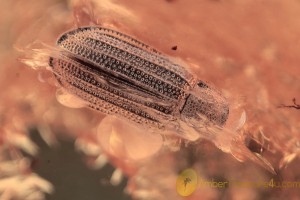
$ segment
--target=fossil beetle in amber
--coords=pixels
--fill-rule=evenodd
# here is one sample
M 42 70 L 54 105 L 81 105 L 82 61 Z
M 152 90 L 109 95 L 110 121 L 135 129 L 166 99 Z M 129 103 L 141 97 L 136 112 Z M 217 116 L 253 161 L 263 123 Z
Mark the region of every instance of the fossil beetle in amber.
M 64 34 L 58 39 L 57 44 L 60 50 L 58 55 L 50 57 L 49 63 L 56 78 L 63 88 L 68 92 L 87 102 L 88 106 L 101 112 L 110 115 L 114 115 L 135 122 L 140 125 L 155 128 L 171 130 L 171 131 L 184 132 L 182 127 L 190 127 L 198 132 L 206 124 L 213 124 L 222 127 L 225 123 L 229 114 L 229 107 L 228 103 L 221 93 L 195 77 L 183 66 L 174 62 L 172 59 L 143 43 L 125 34 L 109 29 L 101 27 L 82 27 L 68 32 Z

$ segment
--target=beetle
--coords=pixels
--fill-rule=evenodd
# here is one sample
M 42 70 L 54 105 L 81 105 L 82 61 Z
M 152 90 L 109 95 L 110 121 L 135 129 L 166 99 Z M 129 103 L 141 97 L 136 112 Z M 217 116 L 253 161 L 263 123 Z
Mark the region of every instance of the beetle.
M 102 27 L 82 27 L 64 33 L 58 40 L 57 44 L 60 50 L 59 55 L 50 57 L 49 63 L 56 78 L 62 87 L 68 92 L 87 102 L 88 106 L 105 114 L 117 116 L 134 122 L 139 125 L 164 130 L 170 130 L 178 132 L 181 137 L 192 139 L 185 131 L 183 127 L 190 127 L 197 132 L 207 124 L 221 126 L 225 124 L 229 114 L 229 104 L 226 99 L 219 91 L 203 82 L 193 75 L 181 65 L 176 63 L 170 58 L 151 47 L 127 35 L 114 30 Z

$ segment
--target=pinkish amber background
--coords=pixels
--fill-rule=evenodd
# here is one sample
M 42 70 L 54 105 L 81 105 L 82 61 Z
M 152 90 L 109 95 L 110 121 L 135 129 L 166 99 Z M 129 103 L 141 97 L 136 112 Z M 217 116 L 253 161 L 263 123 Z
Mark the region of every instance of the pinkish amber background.
M 205 155 L 198 159 L 194 167 L 201 166 L 201 173 L 208 177 L 220 176 L 225 179 L 254 180 L 260 176 L 263 180 L 275 179 L 282 181 L 300 181 L 299 161 L 300 110 L 289 108 L 278 108 L 280 104 L 291 105 L 294 97 L 300 104 L 300 1 L 296 0 L 283 1 L 279 0 L 268 1 L 254 0 L 162 0 L 145 1 L 137 0 L 93 1 L 95 18 L 102 25 L 112 25 L 120 31 L 131 35 L 165 53 L 189 63 L 193 72 L 201 79 L 211 83 L 221 90 L 229 98 L 242 102 L 247 114 L 247 120 L 244 131 L 256 138 L 258 133 L 262 133 L 271 141 L 263 145 L 266 150 L 263 154 L 273 165 L 279 175 L 273 176 L 256 165 L 249 162 L 240 163 L 230 156 L 220 152 L 211 145 L 201 142 L 196 148 Z M 23 54 L 17 52 L 13 47 L 21 48 L 37 40 L 53 46 L 60 34 L 74 26 L 72 11 L 73 2 L 43 0 L 39 1 L 31 0 L 26 1 L 18 0 L 8 1 L 0 0 L 0 85 L 0 102 L 1 128 L 8 127 L 12 134 L 16 128 L 12 121 L 16 121 L 24 128 L 45 124 L 51 127 L 54 133 L 65 132 L 73 136 L 94 139 L 89 133 L 102 117 L 88 109 L 75 109 L 66 108 L 56 102 L 54 87 L 38 81 L 38 73 L 16 60 Z M 195 199 L 199 196 L 215 199 L 279 199 L 283 197 L 291 199 L 299 199 L 299 188 L 277 189 L 236 188 L 223 190 L 199 190 L 189 199 Z M 175 190 L 167 194 L 171 197 L 180 199 Z M 179 159 L 175 163 L 169 162 L 163 166 L 178 165 Z M 89 20 L 83 17 L 82 24 L 87 24 Z M 177 46 L 177 50 L 172 50 L 172 46 Z M 139 186 L 134 186 L 132 190 L 137 190 Z M 151 162 L 158 162 L 154 158 Z M 2 143 L 6 142 L 2 137 Z

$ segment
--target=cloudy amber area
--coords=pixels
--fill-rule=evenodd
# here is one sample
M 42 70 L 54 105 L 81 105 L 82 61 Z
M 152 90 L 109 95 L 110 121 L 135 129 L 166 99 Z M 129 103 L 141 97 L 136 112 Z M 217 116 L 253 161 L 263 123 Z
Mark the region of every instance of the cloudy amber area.
M 34 155 L 39 151 L 28 139 L 26 129 L 37 127 L 53 136 L 62 133 L 67 134 L 86 144 L 98 146 L 99 142 L 95 133 L 98 125 L 104 115 L 85 108 L 75 109 L 65 107 L 57 102 L 55 82 L 51 73 L 43 68 L 33 69 L 19 61 L 23 58 L 34 55 L 32 49 L 43 49 L 46 53 L 55 45 L 56 39 L 65 32 L 77 26 L 98 25 L 116 29 L 140 40 L 182 63 L 198 78 L 215 86 L 227 97 L 232 107 L 241 105 L 246 112 L 247 120 L 241 131 L 246 138 L 245 144 L 253 152 L 270 163 L 277 174 L 271 174 L 259 165 L 247 159 L 242 163 L 229 154 L 222 152 L 209 142 L 201 141 L 190 144 L 166 148 L 157 155 L 141 162 L 130 162 L 121 155 L 107 155 L 109 162 L 123 171 L 129 179 L 126 191 L 135 199 L 278 199 L 282 198 L 291 199 L 299 197 L 299 176 L 300 92 L 300 2 L 296 0 L 283 1 L 279 0 L 266 1 L 256 0 L 158 0 L 149 1 L 143 0 L 93 0 L 90 5 L 87 1 L 18 0 L 10 1 L 0 0 L 0 7 L 0 101 L 0 120 L 1 162 L 19 160 L 19 156 L 7 156 L 7 146 L 12 146 Z M 185 198 L 178 195 L 176 189 L 176 180 L 180 172 L 188 168 L 193 168 L 203 179 L 229 183 L 227 188 L 197 187 L 193 194 Z M 31 166 L 20 162 L 14 173 L 6 169 L 7 176 L 31 173 Z M 243 186 L 233 183 L 240 182 L 248 183 L 267 182 L 273 180 L 281 187 L 276 187 L 271 183 L 269 187 Z M 35 67 L 46 66 L 47 62 L 43 58 L 37 61 Z M 294 186 L 283 187 L 283 182 L 295 182 Z M 51 188 L 42 184 L 45 191 L 51 193 Z M 49 143 L 55 143 L 53 137 L 48 136 Z

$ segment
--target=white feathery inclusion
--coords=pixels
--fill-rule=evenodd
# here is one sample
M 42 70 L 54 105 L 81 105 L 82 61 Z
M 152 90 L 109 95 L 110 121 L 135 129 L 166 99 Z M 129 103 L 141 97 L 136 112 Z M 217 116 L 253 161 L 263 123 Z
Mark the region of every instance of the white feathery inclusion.
M 111 177 L 110 182 L 111 184 L 115 186 L 120 184 L 123 179 L 123 175 L 122 171 L 118 168 L 116 169 L 115 169 Z

